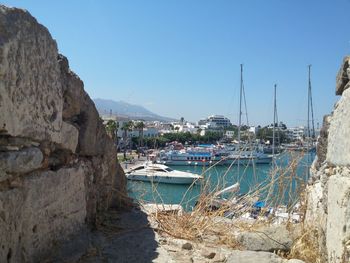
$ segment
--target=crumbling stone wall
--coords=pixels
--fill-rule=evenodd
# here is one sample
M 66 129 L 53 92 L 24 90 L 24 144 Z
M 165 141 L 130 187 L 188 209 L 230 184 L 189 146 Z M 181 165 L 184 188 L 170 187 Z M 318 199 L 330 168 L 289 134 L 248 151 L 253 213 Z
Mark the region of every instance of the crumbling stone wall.
M 311 169 L 313 175 L 311 184 L 308 189 L 308 204 L 305 222 L 311 226 L 318 228 L 320 252 L 324 262 L 349 262 L 350 258 L 350 88 L 350 69 L 349 65 L 350 57 L 345 57 L 342 64 L 336 79 L 336 94 L 342 96 L 336 104 L 332 113 L 324 118 L 324 122 L 320 137 L 318 141 L 317 150 L 317 157 Z
M 58 53 L 56 42 L 52 38 L 48 30 L 37 22 L 27 11 L 0 5 L 0 262 L 36 262 L 46 258 L 59 242 L 96 225 L 101 216 L 108 208 L 119 204 L 121 195 L 125 194 L 125 177 L 116 160 L 116 153 L 112 142 L 106 133 L 93 102 L 84 90 L 83 83 L 69 68 L 68 60 Z

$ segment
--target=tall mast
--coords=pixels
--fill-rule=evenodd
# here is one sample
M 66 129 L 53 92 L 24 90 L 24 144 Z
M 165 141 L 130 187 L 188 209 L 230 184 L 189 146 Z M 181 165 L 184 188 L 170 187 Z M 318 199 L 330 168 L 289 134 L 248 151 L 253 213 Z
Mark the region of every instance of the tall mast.
M 240 154 L 240 143 L 241 135 L 240 137 L 241 125 L 241 117 L 242 113 L 241 109 L 242 99 L 243 81 L 243 64 L 240 64 L 241 70 L 240 88 L 240 93 L 239 110 L 239 116 L 238 133 L 238 174 L 239 176 Z
M 311 154 L 310 154 L 312 139 L 311 140 L 310 125 L 310 112 L 311 110 L 312 119 L 313 137 L 315 137 L 314 123 L 313 112 L 312 100 L 311 85 L 311 65 L 312 64 L 308 65 L 308 114 L 307 118 L 308 118 L 307 122 L 308 138 L 307 145 L 308 163 L 307 165 L 310 165 L 311 161 Z M 307 168 L 307 173 L 309 179 L 310 176 L 310 170 L 311 169 Z
M 308 104 L 307 121 L 307 129 L 308 143 L 307 145 L 309 149 L 309 141 L 311 136 L 310 135 L 310 104 L 311 82 L 310 77 L 311 65 L 308 65 Z
M 311 65 L 309 65 L 309 97 L 310 105 L 311 117 L 312 131 L 312 135 L 311 133 L 313 140 L 315 137 L 315 133 L 314 120 L 313 107 L 312 94 L 311 77 Z
M 240 89 L 240 93 L 239 110 L 239 116 L 238 133 L 238 142 L 240 145 L 240 138 L 241 122 L 241 117 L 242 113 L 241 109 L 242 103 L 242 98 L 243 82 L 243 64 L 239 65 L 241 66 L 241 72 Z
M 274 106 L 273 123 L 273 136 L 272 149 L 272 153 L 274 159 L 275 151 L 275 131 L 276 115 L 277 106 L 276 103 L 276 90 L 277 84 L 275 84 L 274 87 Z

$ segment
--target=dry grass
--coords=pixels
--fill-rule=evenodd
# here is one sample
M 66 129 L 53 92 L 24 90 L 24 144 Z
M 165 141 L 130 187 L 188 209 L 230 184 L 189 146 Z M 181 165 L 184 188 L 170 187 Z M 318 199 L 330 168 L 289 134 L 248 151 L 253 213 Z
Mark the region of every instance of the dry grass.
M 319 234 L 317 230 L 315 229 L 311 229 L 303 228 L 302 235 L 296 239 L 289 254 L 288 253 L 288 258 L 297 258 L 310 263 L 318 263 L 322 262 L 321 260 L 318 242 Z
M 213 186 L 210 182 L 210 178 L 206 178 L 201 186 L 201 191 L 197 199 L 196 205 L 192 211 L 180 213 L 174 212 L 165 212 L 159 211 L 151 215 L 157 224 L 157 231 L 164 234 L 178 238 L 199 241 L 203 240 L 225 245 L 236 249 L 240 249 L 240 245 L 235 239 L 235 233 L 243 231 L 256 231 L 260 228 L 271 224 L 277 220 L 273 215 L 265 216 L 270 208 L 277 209 L 283 206 L 290 215 L 296 212 L 300 214 L 302 221 L 306 205 L 302 198 L 305 188 L 307 177 L 306 173 L 303 177 L 297 174 L 297 168 L 300 166 L 303 155 L 299 153 L 289 153 L 289 164 L 283 167 L 276 164 L 270 171 L 265 180 L 260 180 L 258 172 L 254 174 L 252 184 L 248 192 L 243 195 L 238 196 L 236 195 L 226 196 L 226 200 L 221 200 L 218 208 L 214 210 L 214 206 L 217 202 L 216 192 L 222 189 L 222 186 L 226 180 L 232 166 L 228 167 L 226 172 L 221 177 L 221 181 Z M 301 237 L 297 239 L 291 252 L 284 257 L 303 259 L 307 262 L 317 262 L 317 255 L 318 251 L 314 233 L 309 231 L 304 231 Z M 251 213 L 253 204 L 259 200 L 264 200 L 267 208 L 258 212 L 256 220 L 250 221 L 245 221 L 240 218 L 245 214 Z M 157 189 L 157 185 L 152 186 L 153 195 L 164 204 L 162 198 Z M 247 167 L 242 166 L 243 173 L 237 176 L 237 182 L 241 182 L 244 178 Z M 191 185 L 185 194 L 180 205 L 187 205 L 184 201 L 186 196 L 193 185 Z M 224 217 L 230 212 L 233 219 L 232 221 Z M 215 167 L 215 164 L 202 173 L 204 174 Z M 294 205 L 299 204 L 298 208 Z

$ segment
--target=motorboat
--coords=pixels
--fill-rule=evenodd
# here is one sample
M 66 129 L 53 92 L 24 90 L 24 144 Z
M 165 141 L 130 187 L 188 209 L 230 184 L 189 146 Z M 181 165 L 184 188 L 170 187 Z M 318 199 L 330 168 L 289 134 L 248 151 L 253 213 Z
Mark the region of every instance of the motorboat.
M 135 167 L 131 169 L 125 173 L 126 177 L 130 180 L 145 181 L 156 183 L 182 184 L 190 184 L 199 182 L 204 177 L 199 175 L 187 172 L 180 171 L 172 169 L 165 165 L 146 162 Z

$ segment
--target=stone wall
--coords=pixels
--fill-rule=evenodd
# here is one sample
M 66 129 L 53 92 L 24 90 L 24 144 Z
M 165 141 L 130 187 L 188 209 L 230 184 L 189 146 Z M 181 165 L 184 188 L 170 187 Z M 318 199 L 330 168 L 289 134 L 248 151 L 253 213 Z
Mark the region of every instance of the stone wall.
M 106 133 L 93 102 L 84 90 L 83 83 L 69 68 L 68 60 L 58 53 L 56 42 L 52 38 L 48 30 L 37 22 L 27 11 L 0 5 L 0 262 L 36 262 L 45 259 L 60 241 L 96 225 L 104 212 L 111 206 L 118 206 L 121 201 L 121 196 L 125 194 L 125 177 L 116 160 L 116 153 L 112 142 Z
M 311 169 L 313 175 L 311 184 L 308 188 L 308 204 L 305 223 L 318 229 L 320 253 L 324 262 L 349 262 L 350 258 L 350 88 L 350 84 L 349 80 L 350 74 L 350 70 L 349 65 L 350 57 L 345 57 L 342 64 L 336 79 L 336 94 L 342 96 L 336 104 L 332 113 L 324 118 L 324 123 L 318 143 L 317 150 L 317 157 Z

